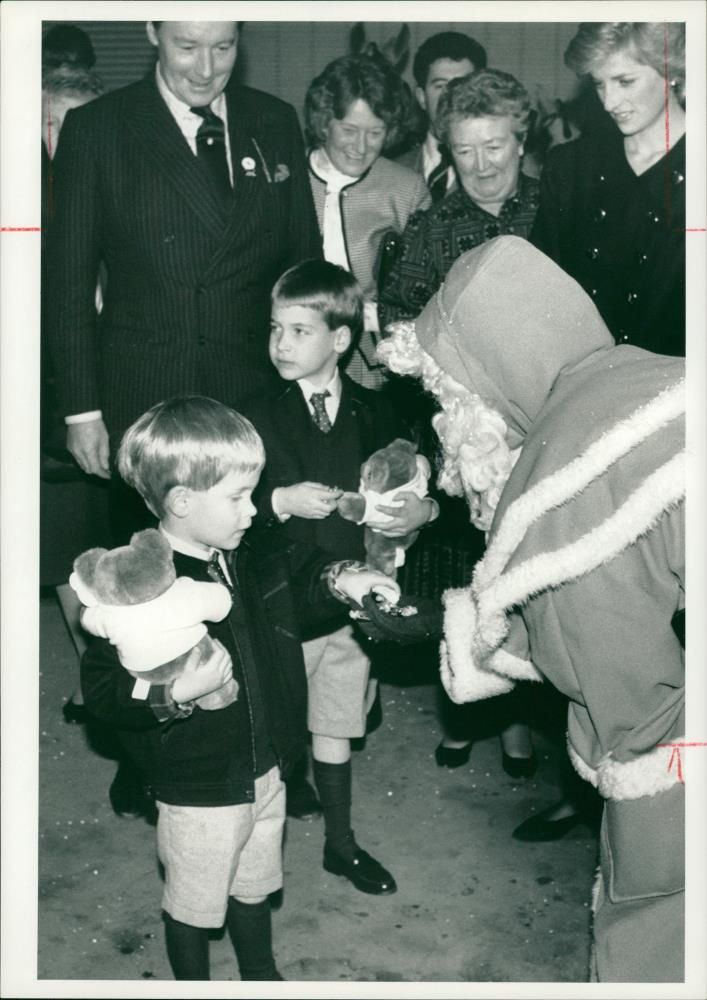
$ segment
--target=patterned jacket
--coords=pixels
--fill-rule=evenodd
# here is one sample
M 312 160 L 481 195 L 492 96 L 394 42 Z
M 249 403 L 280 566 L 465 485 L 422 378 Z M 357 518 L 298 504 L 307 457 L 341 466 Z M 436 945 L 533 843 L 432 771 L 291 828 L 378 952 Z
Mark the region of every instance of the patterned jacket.
M 441 284 L 455 260 L 463 253 L 497 236 L 513 234 L 527 239 L 539 204 L 539 182 L 520 173 L 517 194 L 505 202 L 498 217 L 492 215 L 477 205 L 461 187 L 454 190 L 430 210 L 416 213 L 410 220 L 403 234 L 396 260 L 379 290 L 379 313 L 381 329 L 396 320 L 415 318 Z

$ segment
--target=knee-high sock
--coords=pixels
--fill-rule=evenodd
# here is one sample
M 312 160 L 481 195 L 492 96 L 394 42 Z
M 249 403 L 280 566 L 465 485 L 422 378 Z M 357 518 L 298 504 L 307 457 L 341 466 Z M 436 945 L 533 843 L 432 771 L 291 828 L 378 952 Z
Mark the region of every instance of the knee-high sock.
M 343 855 L 352 857 L 355 849 L 355 842 L 351 825 L 352 779 L 351 761 L 339 764 L 331 764 L 315 760 L 313 762 L 313 774 L 322 807 L 325 825 L 325 837 L 330 848 Z
M 226 924 L 237 958 L 241 980 L 246 981 L 274 981 L 282 979 L 276 968 L 272 948 L 271 907 L 268 899 L 252 904 L 243 903 L 233 897 L 229 897 L 226 920 Z
M 168 913 L 164 913 L 165 933 L 168 957 L 176 980 L 210 980 L 208 929 L 185 924 L 172 918 Z

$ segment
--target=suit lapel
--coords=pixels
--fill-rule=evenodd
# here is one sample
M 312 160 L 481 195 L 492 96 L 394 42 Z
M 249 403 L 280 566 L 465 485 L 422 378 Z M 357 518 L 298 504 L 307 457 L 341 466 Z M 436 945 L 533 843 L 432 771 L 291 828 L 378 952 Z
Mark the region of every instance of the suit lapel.
M 285 449 L 295 456 L 301 469 L 304 470 L 309 448 L 309 432 L 311 425 L 311 419 L 308 407 L 302 392 L 296 383 L 291 383 L 283 392 L 274 408 L 274 415 L 278 425 L 278 431 Z
M 200 222 L 213 232 L 216 237 L 222 238 L 226 224 L 221 207 L 204 174 L 202 165 L 192 153 L 178 126 L 160 95 L 152 73 L 143 82 L 143 87 L 134 91 L 132 104 L 126 110 L 125 121 L 127 130 L 141 147 L 147 159 L 151 160 L 166 182 L 172 185 L 192 207 Z
M 268 160 L 268 137 L 265 132 L 262 116 L 253 110 L 242 107 L 237 90 L 233 92 L 226 91 L 229 137 L 233 174 L 233 199 L 227 219 L 223 251 L 227 249 L 229 242 L 237 232 L 240 238 L 246 237 L 246 230 L 248 226 L 256 230 L 262 225 L 263 215 L 261 208 L 269 193 L 274 165 Z

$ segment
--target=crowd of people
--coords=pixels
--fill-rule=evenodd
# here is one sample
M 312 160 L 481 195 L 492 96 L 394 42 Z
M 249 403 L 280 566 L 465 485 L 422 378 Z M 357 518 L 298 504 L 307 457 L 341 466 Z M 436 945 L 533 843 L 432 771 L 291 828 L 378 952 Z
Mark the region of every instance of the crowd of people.
M 358 844 L 353 829 L 351 741 L 365 735 L 376 705 L 375 661 L 390 643 L 442 639 L 440 672 L 450 711 L 484 699 L 498 699 L 503 768 L 519 780 L 536 771 L 524 682 L 541 681 L 556 691 L 557 729 L 569 718 L 568 766 L 561 801 L 514 831 L 519 840 L 554 840 L 586 817 L 586 800 L 604 800 L 590 976 L 594 981 L 680 981 L 683 977 L 682 785 L 669 773 L 662 745 L 684 733 L 684 602 L 685 105 L 684 24 L 592 22 L 580 25 L 564 58 L 598 100 L 595 130 L 549 150 L 539 179 L 522 169 L 533 113 L 527 88 L 463 31 L 429 36 L 413 57 L 414 92 L 378 51 L 339 57 L 323 68 L 306 91 L 303 138 L 294 107 L 232 80 L 242 26 L 236 22 L 147 22 L 157 62 L 143 80 L 103 95 L 90 40 L 75 26 L 56 27 L 45 35 L 43 78 L 43 448 L 76 473 L 108 481 L 114 545 L 126 546 L 135 532 L 156 526 L 172 547 L 176 575 L 225 587 L 231 611 L 209 627 L 214 652 L 203 667 L 139 695 L 108 632 L 92 638 L 81 665 L 81 690 L 63 707 L 67 723 L 91 719 L 117 735 L 121 761 L 109 795 L 116 814 L 145 816 L 157 826 L 167 952 L 176 979 L 209 979 L 208 930 L 226 924 L 244 980 L 277 980 L 268 896 L 281 887 L 284 818 L 324 817 L 323 867 L 368 895 L 396 892 L 395 876 Z M 414 614 L 398 615 L 399 583 L 365 565 L 364 529 L 335 513 L 342 495 L 357 491 L 363 460 L 398 437 L 412 439 L 440 474 L 430 497 L 408 489 L 378 503 L 369 526 L 392 540 L 420 530 L 419 549 L 443 527 L 478 558 L 473 573 L 404 597 Z M 438 766 L 457 768 L 473 752 L 473 714 L 458 715 L 435 752 Z M 216 711 L 199 700 L 236 680 L 238 698 Z M 454 509 L 468 505 L 462 539 Z M 420 125 L 408 131 L 415 101 Z

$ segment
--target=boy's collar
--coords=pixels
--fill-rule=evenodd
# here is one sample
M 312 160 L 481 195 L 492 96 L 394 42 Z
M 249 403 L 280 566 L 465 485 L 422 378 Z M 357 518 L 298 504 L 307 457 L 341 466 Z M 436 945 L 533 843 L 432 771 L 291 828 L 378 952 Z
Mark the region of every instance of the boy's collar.
M 160 532 L 165 536 L 174 551 L 187 556 L 208 562 L 214 552 L 220 552 L 220 550 L 204 548 L 186 541 L 171 533 L 165 528 L 161 521 L 159 527 Z
M 307 402 L 314 392 L 328 391 L 333 400 L 340 399 L 342 388 L 342 382 L 338 367 L 334 371 L 332 378 L 324 390 L 320 390 L 305 378 L 298 379 L 297 382 Z

